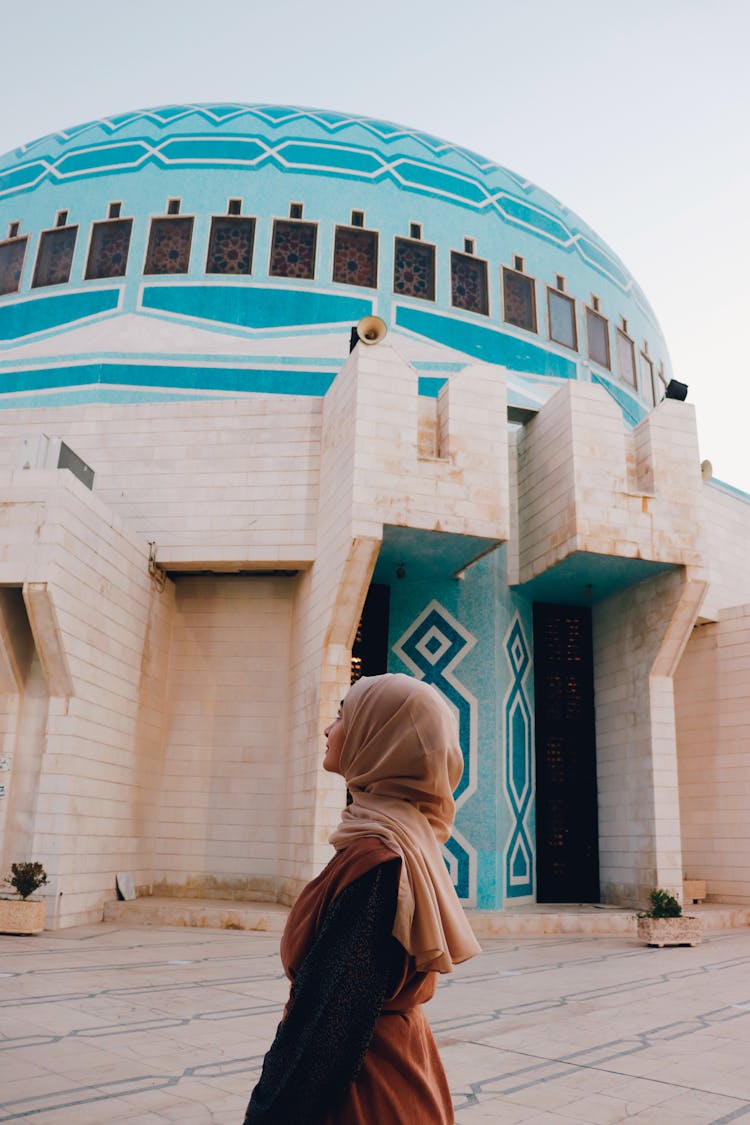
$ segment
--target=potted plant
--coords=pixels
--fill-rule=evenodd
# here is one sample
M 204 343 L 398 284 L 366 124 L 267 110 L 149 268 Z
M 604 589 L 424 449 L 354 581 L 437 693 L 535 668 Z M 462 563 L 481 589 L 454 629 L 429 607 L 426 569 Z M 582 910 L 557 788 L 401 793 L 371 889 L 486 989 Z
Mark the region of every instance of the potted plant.
M 14 888 L 14 895 L 0 895 L 0 933 L 29 935 L 41 932 L 44 928 L 45 914 L 45 902 L 41 899 L 34 899 L 30 897 L 37 890 L 48 883 L 47 875 L 42 864 L 38 862 L 29 861 L 11 864 L 11 874 L 6 881 Z
M 701 940 L 701 920 L 697 915 L 683 915 L 681 903 L 666 890 L 654 888 L 650 891 L 651 910 L 637 915 L 637 929 L 639 938 L 649 945 L 654 946 L 697 945 Z

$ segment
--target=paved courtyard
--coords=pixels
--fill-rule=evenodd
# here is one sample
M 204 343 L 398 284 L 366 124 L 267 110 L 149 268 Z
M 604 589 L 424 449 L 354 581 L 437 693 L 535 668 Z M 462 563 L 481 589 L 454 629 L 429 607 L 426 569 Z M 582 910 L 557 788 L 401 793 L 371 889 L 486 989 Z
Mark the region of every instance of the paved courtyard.
M 483 942 L 486 952 L 443 981 L 428 1011 L 447 1067 L 458 1122 L 475 1125 L 497 1122 L 585 1122 L 724 1123 L 750 1117 L 750 928 L 710 933 L 697 948 L 645 949 L 632 937 L 566 937 L 494 938 Z M 41 1125 L 184 1124 L 238 1125 L 287 991 L 278 960 L 278 935 L 220 930 L 102 925 L 24 938 L 0 937 L 0 1122 L 32 1119 Z

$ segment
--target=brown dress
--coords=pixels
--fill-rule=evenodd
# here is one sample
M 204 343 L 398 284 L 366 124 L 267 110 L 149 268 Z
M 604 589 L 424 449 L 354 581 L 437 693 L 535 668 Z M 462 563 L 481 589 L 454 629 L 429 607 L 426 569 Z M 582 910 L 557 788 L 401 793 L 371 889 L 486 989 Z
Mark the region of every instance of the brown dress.
M 290 913 L 281 943 L 281 960 L 292 985 L 289 1002 L 247 1110 L 246 1125 L 452 1125 L 454 1118 L 447 1080 L 422 1005 L 434 995 L 438 973 L 417 973 L 413 961 L 391 935 L 401 862 L 380 840 L 363 836 L 338 853 L 322 873 L 305 888 Z

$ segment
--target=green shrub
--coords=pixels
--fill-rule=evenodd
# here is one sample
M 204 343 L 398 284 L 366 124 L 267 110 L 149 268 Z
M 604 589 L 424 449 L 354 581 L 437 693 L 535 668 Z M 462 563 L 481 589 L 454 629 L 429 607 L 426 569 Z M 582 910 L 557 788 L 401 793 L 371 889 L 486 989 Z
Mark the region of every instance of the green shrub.
M 25 899 L 40 887 L 47 884 L 48 880 L 42 863 L 28 861 L 30 862 L 13 863 L 11 867 L 12 873 L 8 881 L 16 890 L 22 899 Z
M 678 900 L 666 890 L 653 888 L 650 892 L 651 910 L 639 915 L 640 917 L 661 918 L 681 917 L 682 913 L 682 907 Z

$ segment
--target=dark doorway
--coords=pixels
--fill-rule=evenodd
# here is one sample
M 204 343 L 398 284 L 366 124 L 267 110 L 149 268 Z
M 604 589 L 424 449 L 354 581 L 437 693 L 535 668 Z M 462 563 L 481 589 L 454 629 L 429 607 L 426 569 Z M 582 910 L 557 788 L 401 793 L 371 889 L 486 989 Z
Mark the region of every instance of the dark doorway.
M 352 649 L 351 683 L 363 676 L 379 675 L 387 672 L 390 586 L 374 584 L 369 588 Z
M 537 898 L 539 902 L 599 902 L 598 827 L 591 611 L 584 607 L 535 604 L 534 609 L 534 664 L 536 741 Z

